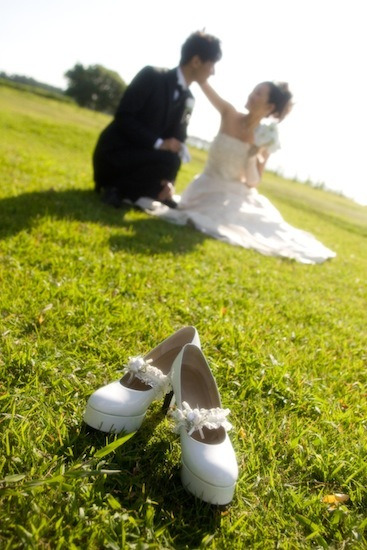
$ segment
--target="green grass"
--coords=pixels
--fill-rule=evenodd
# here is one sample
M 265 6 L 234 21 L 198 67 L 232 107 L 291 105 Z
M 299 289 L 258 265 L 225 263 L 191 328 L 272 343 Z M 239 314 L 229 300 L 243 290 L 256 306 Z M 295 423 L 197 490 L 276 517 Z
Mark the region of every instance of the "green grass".
M 27 84 L 23 82 L 16 81 L 9 78 L 4 78 L 0 77 L 0 86 L 5 87 L 9 87 L 15 89 L 24 91 L 44 97 L 49 98 L 68 103 L 75 103 L 73 99 L 62 92 L 62 90 L 58 91 L 56 88 L 52 89 L 51 87 L 44 87 L 41 83 L 37 83 Z
M 366 462 L 367 420 L 366 327 L 367 209 L 339 196 L 266 174 L 260 190 L 279 207 L 287 221 L 312 232 L 339 255 L 322 265 L 308 266 L 238 248 L 208 238 L 189 227 L 175 226 L 133 210 L 116 211 L 101 204 L 92 189 L 91 155 L 98 133 L 107 123 L 108 117 L 26 92 L 0 86 L 0 346 L 0 545 L 1 549 L 194 548 L 230 549 L 361 548 L 367 546 L 367 467 Z M 182 488 L 179 475 L 180 445 L 158 403 L 153 404 L 141 429 L 128 441 L 88 430 L 81 422 L 87 398 L 99 386 L 116 379 L 129 356 L 144 353 L 186 323 L 195 325 L 221 392 L 223 405 L 231 408 L 232 440 L 241 470 L 233 506 L 224 511 L 195 500 Z M 179 191 L 202 169 L 205 153 L 193 150 L 193 161 L 180 172 Z M 332 493 L 345 493 L 351 498 L 332 512 L 321 499 Z

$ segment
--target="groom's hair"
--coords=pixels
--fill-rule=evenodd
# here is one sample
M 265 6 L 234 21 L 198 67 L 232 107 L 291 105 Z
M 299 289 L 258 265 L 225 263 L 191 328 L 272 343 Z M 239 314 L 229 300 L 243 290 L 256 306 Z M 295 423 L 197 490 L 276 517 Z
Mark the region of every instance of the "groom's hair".
M 219 61 L 222 55 L 221 47 L 219 39 L 211 35 L 205 33 L 201 31 L 196 32 L 191 34 L 182 46 L 180 64 L 181 66 L 187 64 L 196 54 L 203 62 L 210 61 L 215 62 Z

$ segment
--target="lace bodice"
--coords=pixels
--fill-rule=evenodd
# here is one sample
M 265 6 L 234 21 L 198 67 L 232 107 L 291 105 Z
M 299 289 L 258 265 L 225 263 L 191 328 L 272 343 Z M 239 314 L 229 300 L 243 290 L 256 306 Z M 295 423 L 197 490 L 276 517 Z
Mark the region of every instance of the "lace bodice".
M 258 179 L 258 174 L 253 175 L 253 170 L 256 165 L 256 159 L 257 147 L 239 140 L 223 133 L 219 133 L 214 139 L 211 145 L 206 166 L 205 165 L 204 173 L 212 177 L 218 178 L 222 178 L 226 180 L 237 180 L 243 182 L 249 182 L 249 180 Z

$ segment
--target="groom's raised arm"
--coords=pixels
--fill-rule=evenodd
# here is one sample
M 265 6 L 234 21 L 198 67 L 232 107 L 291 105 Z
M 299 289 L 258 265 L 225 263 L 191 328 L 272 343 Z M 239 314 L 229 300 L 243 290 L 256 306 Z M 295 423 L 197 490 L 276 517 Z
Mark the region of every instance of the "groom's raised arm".
M 229 111 L 235 108 L 227 101 L 220 97 L 218 93 L 210 86 L 208 82 L 204 82 L 206 83 L 200 84 L 202 90 L 208 99 L 212 104 L 219 112 L 223 116 Z

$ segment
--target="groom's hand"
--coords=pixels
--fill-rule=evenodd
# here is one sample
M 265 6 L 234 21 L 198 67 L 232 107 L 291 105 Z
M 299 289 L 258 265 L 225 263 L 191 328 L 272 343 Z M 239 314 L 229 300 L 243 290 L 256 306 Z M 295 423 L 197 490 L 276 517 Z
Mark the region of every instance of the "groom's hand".
M 166 180 L 162 180 L 161 184 L 162 188 L 160 192 L 157 197 L 159 201 L 167 200 L 172 199 L 175 189 L 172 183 Z
M 175 153 L 179 153 L 182 145 L 180 141 L 173 137 L 171 138 L 164 139 L 159 148 L 163 150 L 165 150 L 170 151 Z

